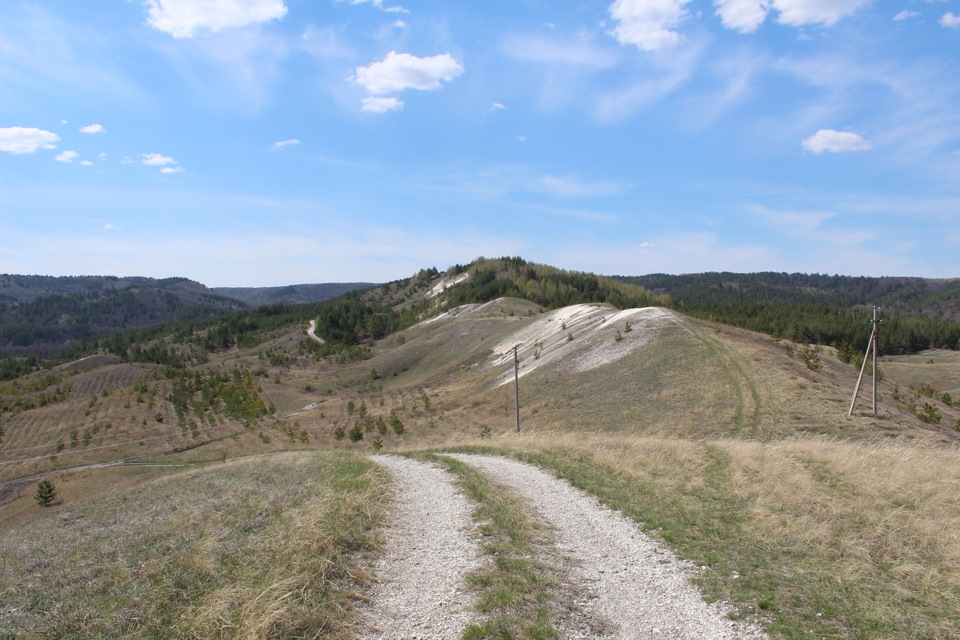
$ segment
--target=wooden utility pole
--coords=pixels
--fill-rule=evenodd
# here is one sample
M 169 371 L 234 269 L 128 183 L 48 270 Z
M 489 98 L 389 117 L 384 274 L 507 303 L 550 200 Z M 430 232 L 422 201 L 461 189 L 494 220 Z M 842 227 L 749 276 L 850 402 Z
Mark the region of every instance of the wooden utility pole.
M 515 389 L 516 411 L 516 429 L 517 433 L 520 433 L 520 412 L 519 393 L 518 370 L 519 365 L 518 354 L 518 346 L 515 345 L 514 350 L 515 376 Z
M 879 326 L 883 321 L 878 319 L 878 314 L 880 307 L 873 305 L 873 319 L 868 321 L 872 326 L 872 330 L 852 399 L 850 407 L 848 412 L 848 416 L 852 416 L 854 407 L 860 388 L 868 358 L 872 355 L 872 407 L 873 415 L 877 416 L 877 386 L 878 380 L 877 361 L 877 354 L 878 332 Z

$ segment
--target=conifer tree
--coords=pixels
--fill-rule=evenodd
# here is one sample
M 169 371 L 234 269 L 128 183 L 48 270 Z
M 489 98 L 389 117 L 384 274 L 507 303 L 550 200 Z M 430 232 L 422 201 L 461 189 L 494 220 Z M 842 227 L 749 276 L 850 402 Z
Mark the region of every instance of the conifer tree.
M 42 507 L 48 507 L 52 505 L 56 498 L 56 491 L 53 483 L 46 479 L 44 479 L 38 484 L 36 493 L 34 497 L 37 503 Z

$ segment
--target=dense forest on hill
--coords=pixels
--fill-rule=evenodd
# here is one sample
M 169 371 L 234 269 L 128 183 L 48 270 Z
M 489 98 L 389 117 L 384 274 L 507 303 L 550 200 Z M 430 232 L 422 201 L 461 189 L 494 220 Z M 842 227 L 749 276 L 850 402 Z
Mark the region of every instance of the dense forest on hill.
M 481 258 L 466 267 L 457 265 L 450 270 L 450 276 L 467 271 L 472 277 L 445 292 L 447 309 L 464 304 L 486 302 L 501 297 L 517 297 L 536 303 L 548 309 L 583 303 L 608 303 L 620 309 L 651 306 L 661 306 L 669 303 L 669 297 L 654 294 L 642 287 L 589 273 L 567 271 L 528 262 L 519 257 L 506 257 L 488 260 Z
M 960 340 L 960 280 L 933 280 L 914 278 L 879 278 L 777 273 L 750 274 L 714 273 L 679 275 L 656 274 L 636 277 L 616 277 L 620 281 L 634 283 L 670 296 L 674 308 L 696 317 L 741 327 L 802 343 L 816 343 L 857 350 L 865 349 L 870 332 L 871 305 L 876 304 L 881 307 L 880 351 L 885 354 L 910 353 L 932 348 L 959 349 Z
M 178 278 L 166 280 L 131 283 L 122 288 L 100 286 L 102 282 L 86 282 L 87 289 L 27 297 L 21 288 L 22 301 L 0 302 L 0 355 L 26 352 L 47 355 L 59 350 L 70 341 L 112 333 L 123 329 L 144 327 L 220 315 L 243 309 L 246 305 L 240 301 L 213 294 L 204 285 Z M 53 291 L 55 287 L 47 287 L 44 291 Z
M 289 285 L 281 287 L 214 287 L 210 289 L 216 294 L 239 300 L 253 307 L 280 303 L 295 304 L 306 304 L 334 298 L 356 290 L 362 290 L 377 287 L 376 283 L 353 282 L 355 283 L 330 283 Z
M 73 341 L 135 329 L 221 316 L 243 309 L 265 305 L 310 303 L 334 298 L 348 292 L 373 286 L 362 283 L 337 283 L 258 288 L 211 289 L 185 278 L 156 279 L 141 277 L 85 276 L 69 277 L 33 276 L 0 274 L 0 355 L 33 354 L 48 356 L 63 349 Z

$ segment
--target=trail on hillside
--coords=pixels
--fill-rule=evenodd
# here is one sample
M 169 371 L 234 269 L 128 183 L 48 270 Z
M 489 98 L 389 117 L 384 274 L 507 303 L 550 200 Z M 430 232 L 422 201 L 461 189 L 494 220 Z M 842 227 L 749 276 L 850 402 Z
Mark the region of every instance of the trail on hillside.
M 698 640 L 759 639 L 767 637 L 757 628 L 730 620 L 719 607 L 707 604 L 689 581 L 690 570 L 677 560 L 670 551 L 641 532 L 636 524 L 617 512 L 602 506 L 597 500 L 535 466 L 500 457 L 456 454 L 447 454 L 476 468 L 495 481 L 510 488 L 553 528 L 558 550 L 569 557 L 572 565 L 568 572 L 574 592 L 580 594 L 576 605 L 587 615 L 590 631 L 570 630 L 564 638 L 614 638 L 618 639 L 667 638 Z
M 374 456 L 374 460 L 389 469 L 394 494 L 392 519 L 386 532 L 385 551 L 371 569 L 377 584 L 370 595 L 370 604 L 361 611 L 364 627 L 359 634 L 361 638 L 418 639 L 454 640 L 459 638 L 475 616 L 472 610 L 473 598 L 466 588 L 465 577 L 480 566 L 481 560 L 472 530 L 472 506 L 454 485 L 449 473 L 431 464 L 395 456 Z

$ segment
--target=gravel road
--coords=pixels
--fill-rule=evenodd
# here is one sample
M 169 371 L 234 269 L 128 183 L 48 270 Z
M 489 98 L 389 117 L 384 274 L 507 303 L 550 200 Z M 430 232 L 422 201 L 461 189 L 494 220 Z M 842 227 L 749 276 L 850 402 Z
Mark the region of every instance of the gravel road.
M 535 466 L 500 457 L 455 454 L 451 456 L 476 468 L 493 480 L 509 487 L 522 499 L 552 528 L 559 550 L 570 558 L 572 565 L 567 574 L 574 592 L 580 595 L 576 603 L 589 621 L 589 629 L 560 630 L 565 638 L 610 638 L 625 639 L 662 638 L 699 640 L 758 639 L 767 637 L 762 631 L 752 626 L 730 620 L 719 607 L 707 604 L 688 578 L 690 571 L 666 549 L 641 532 L 637 525 L 617 512 L 603 506 L 594 498 Z
M 691 568 L 674 557 L 670 550 L 643 534 L 636 524 L 570 484 L 534 466 L 502 457 L 455 454 L 444 454 L 468 464 L 510 490 L 528 505 L 533 515 L 549 529 L 557 547 L 551 555 L 565 566 L 556 568 L 563 578 L 561 607 L 573 612 L 556 622 L 561 639 L 607 638 L 612 639 L 761 640 L 767 637 L 758 627 L 728 619 L 720 606 L 708 604 L 689 580 Z M 473 601 L 463 578 L 482 564 L 471 519 L 471 505 L 453 484 L 451 474 L 431 464 L 393 456 L 377 456 L 373 458 L 391 471 L 395 495 L 393 521 L 387 533 L 385 553 L 372 570 L 378 582 L 363 613 L 367 631 L 365 638 L 436 639 L 459 638 L 475 617 L 470 611 Z
M 377 582 L 370 596 L 370 604 L 360 612 L 365 627 L 360 634 L 363 638 L 443 640 L 460 638 L 467 626 L 474 620 L 473 599 L 464 582 L 465 576 L 479 568 L 482 562 L 476 542 L 472 517 L 473 507 L 454 485 L 451 474 L 431 464 L 395 456 L 374 456 L 374 460 L 389 469 L 394 494 L 392 519 L 386 532 L 385 552 L 371 568 Z

